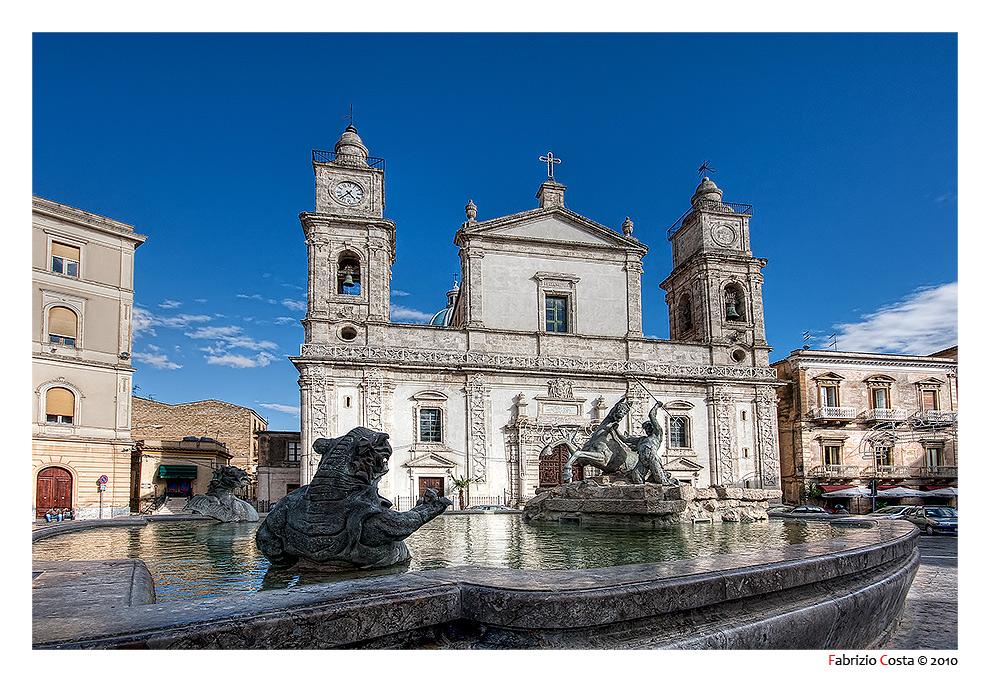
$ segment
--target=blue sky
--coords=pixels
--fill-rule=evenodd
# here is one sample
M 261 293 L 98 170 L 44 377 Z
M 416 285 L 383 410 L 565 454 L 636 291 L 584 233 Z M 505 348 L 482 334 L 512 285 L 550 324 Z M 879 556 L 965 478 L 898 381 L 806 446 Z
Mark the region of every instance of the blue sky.
M 397 223 L 397 259 L 393 269 L 393 320 L 419 322 L 441 308 L 459 262 L 452 240 L 470 198 L 482 220 L 533 208 L 547 167 L 537 159 L 552 149 L 569 208 L 617 230 L 627 215 L 650 250 L 644 262 L 644 332 L 667 337 L 667 310 L 658 284 L 671 272 L 666 230 L 688 207 L 702 161 L 709 160 L 726 201 L 753 204 L 753 254 L 768 259 L 764 287 L 767 333 L 775 361 L 804 344 L 847 350 L 929 353 L 957 343 L 957 59 L 955 34 L 36 34 L 33 39 L 33 194 L 135 225 L 149 239 L 137 252 L 134 364 L 137 394 L 172 403 L 215 398 L 254 408 L 276 429 L 298 429 L 298 374 L 286 356 L 298 354 L 305 311 L 306 251 L 297 215 L 314 207 L 311 149 L 332 149 L 353 103 L 354 123 L 372 156 L 386 158 L 386 216 Z

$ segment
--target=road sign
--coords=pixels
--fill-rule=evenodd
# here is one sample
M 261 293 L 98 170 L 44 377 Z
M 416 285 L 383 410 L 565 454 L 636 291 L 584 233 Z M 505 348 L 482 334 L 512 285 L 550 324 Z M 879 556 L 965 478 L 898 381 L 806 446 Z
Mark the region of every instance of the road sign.
M 108 483 L 108 478 L 106 475 L 102 475 L 98 480 L 99 484 L 104 485 Z

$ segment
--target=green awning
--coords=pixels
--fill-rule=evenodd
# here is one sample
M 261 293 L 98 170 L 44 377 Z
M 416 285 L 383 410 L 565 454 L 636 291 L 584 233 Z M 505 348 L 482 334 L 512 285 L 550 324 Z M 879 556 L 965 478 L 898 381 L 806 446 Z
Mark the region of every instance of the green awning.
M 172 478 L 175 479 L 195 479 L 197 476 L 197 466 L 193 465 L 159 465 L 158 477 L 162 479 Z

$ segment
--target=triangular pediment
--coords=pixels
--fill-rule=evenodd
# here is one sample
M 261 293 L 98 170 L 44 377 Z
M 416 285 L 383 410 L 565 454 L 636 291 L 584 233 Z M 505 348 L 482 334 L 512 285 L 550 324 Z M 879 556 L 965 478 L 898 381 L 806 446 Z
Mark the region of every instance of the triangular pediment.
M 435 452 L 429 452 L 406 462 L 401 466 L 412 468 L 438 468 L 447 469 L 456 466 L 456 463 Z
M 700 471 L 705 467 L 686 458 L 678 457 L 670 460 L 664 465 L 664 468 L 669 471 L 685 471 L 696 472 Z
M 529 240 L 550 243 L 577 243 L 605 247 L 633 248 L 645 251 L 645 247 L 635 239 L 620 234 L 609 228 L 565 208 L 555 207 L 534 210 L 476 223 L 465 223 L 460 232 L 465 236 L 479 236 L 488 238 Z

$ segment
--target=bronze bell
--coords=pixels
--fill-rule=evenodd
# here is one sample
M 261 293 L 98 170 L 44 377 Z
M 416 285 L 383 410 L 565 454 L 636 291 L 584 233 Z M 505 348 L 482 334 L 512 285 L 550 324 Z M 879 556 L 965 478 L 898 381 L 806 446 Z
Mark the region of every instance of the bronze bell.
M 736 309 L 734 302 L 728 302 L 726 308 L 726 319 L 732 320 L 736 320 L 740 319 L 740 316 Z
M 350 287 L 354 285 L 354 281 L 351 272 L 346 272 L 345 278 L 343 282 L 343 286 Z

